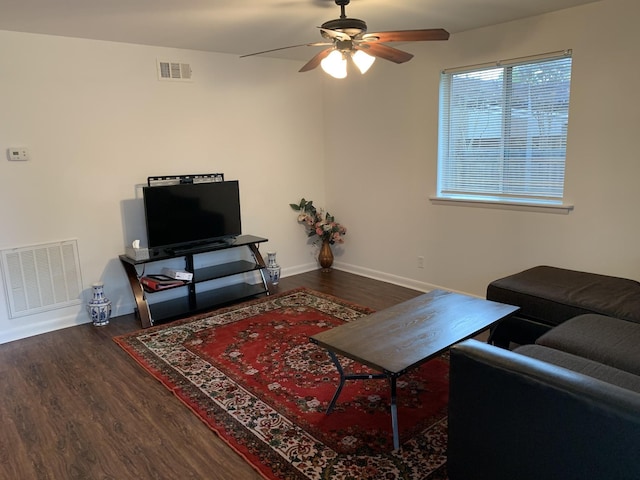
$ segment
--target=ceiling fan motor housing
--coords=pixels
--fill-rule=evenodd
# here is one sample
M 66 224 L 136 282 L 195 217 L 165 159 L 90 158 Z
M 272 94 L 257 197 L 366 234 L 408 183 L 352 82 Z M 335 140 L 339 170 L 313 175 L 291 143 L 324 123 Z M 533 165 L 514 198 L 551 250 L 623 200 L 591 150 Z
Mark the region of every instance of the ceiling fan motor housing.
M 325 22 L 320 27 L 324 29 L 342 32 L 352 37 L 366 33 L 367 29 L 367 24 L 362 20 L 354 18 L 340 18 Z

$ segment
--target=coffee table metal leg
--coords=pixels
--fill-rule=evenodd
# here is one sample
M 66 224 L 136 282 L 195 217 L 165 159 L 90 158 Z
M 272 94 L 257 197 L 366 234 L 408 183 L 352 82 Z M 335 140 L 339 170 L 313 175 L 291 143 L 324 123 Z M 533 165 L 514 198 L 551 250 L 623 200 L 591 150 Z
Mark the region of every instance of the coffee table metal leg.
M 392 426 L 394 450 L 399 450 L 399 437 L 397 411 L 396 397 L 397 389 L 396 382 L 397 378 L 395 375 L 379 374 L 345 374 L 337 356 L 332 350 L 326 350 L 335 365 L 340 377 L 339 384 L 326 411 L 327 416 L 332 412 L 346 380 L 351 379 L 378 379 L 389 378 L 391 386 L 391 405 L 390 405 L 392 420 Z
M 389 377 L 385 374 L 345 374 L 336 354 L 332 350 L 327 350 L 330 357 L 337 368 L 340 378 L 339 385 L 326 411 L 326 414 L 331 413 L 341 392 L 346 380 L 363 379 L 384 379 Z
M 399 450 L 399 434 L 397 413 L 396 394 L 396 377 L 392 375 L 390 378 L 391 386 L 391 407 L 392 424 L 393 438 L 394 450 Z
M 338 371 L 340 377 L 339 384 L 335 393 L 326 411 L 326 415 L 327 414 L 331 413 L 339 396 L 344 385 L 346 379 L 344 373 L 344 371 L 337 357 L 333 351 L 327 350 L 330 356 Z

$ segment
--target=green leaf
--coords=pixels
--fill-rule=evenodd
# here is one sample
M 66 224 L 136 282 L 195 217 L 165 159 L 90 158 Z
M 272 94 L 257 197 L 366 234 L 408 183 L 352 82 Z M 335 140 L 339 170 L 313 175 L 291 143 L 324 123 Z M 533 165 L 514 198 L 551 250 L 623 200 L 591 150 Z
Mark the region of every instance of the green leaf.
M 297 211 L 301 210 L 300 209 L 300 206 L 296 204 L 289 204 L 291 208 Z

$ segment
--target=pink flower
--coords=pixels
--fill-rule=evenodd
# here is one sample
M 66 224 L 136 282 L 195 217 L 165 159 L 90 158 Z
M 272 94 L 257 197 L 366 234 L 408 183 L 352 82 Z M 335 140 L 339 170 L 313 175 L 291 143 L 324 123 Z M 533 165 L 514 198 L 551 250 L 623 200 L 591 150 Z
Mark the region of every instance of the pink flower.
M 343 237 L 346 233 L 346 228 L 334 220 L 336 219 L 323 209 L 317 209 L 311 200 L 308 201 L 303 198 L 298 204 L 289 204 L 295 210 L 299 212 L 297 219 L 299 223 L 305 224 L 307 228 L 307 232 L 309 237 L 317 235 L 321 240 L 330 242 L 331 244 L 336 243 L 344 243 Z

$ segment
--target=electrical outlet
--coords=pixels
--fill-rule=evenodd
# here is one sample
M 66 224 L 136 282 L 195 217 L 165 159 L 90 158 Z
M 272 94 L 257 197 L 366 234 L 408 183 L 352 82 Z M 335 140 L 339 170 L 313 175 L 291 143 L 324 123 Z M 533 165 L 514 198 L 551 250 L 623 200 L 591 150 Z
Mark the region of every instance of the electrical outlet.
M 423 269 L 424 267 L 424 256 L 418 256 L 417 259 L 417 268 Z

